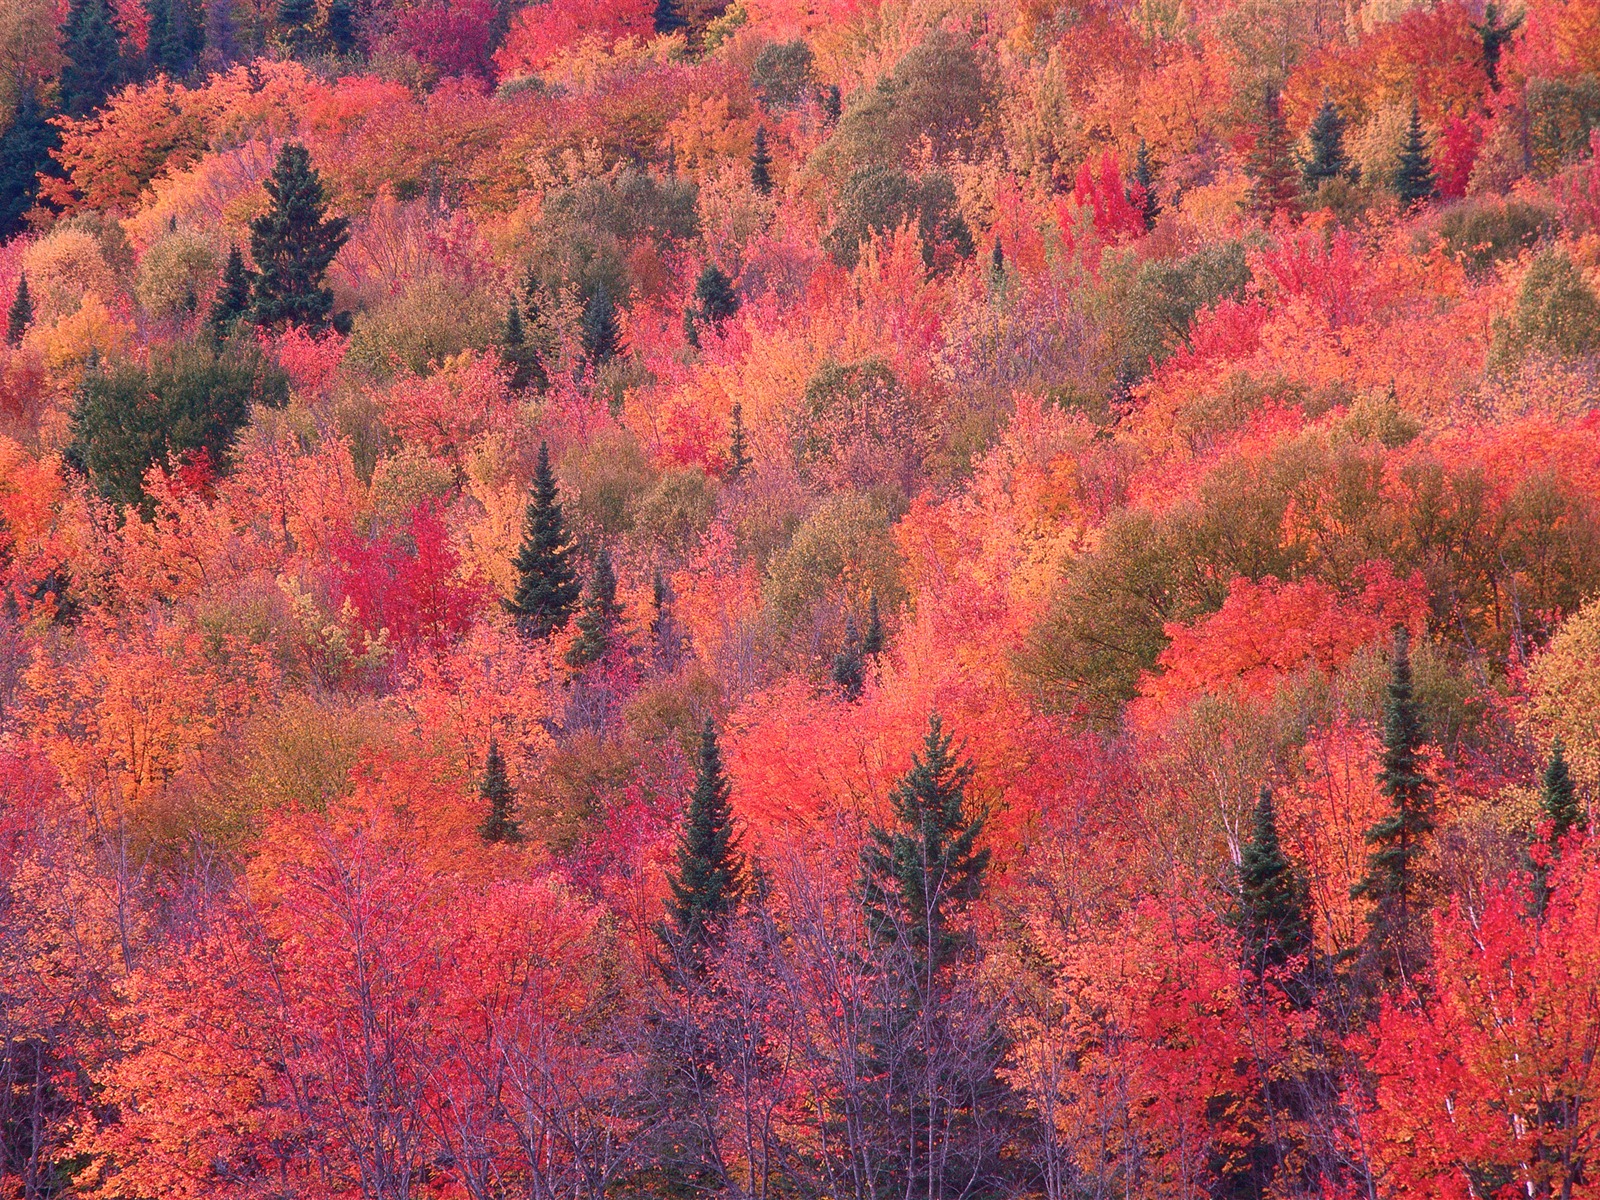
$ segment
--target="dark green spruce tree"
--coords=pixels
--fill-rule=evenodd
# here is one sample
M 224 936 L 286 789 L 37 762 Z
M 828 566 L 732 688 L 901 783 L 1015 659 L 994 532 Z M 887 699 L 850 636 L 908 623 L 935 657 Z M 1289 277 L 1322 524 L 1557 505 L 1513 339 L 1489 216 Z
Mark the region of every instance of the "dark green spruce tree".
M 33 309 L 26 274 L 19 274 L 18 283 L 11 306 L 8 311 L 6 327 L 6 343 L 14 347 L 20 345 L 27 330 L 33 320 Z
M 230 250 L 218 288 L 214 296 L 206 319 L 208 331 L 214 344 L 220 346 L 235 330 L 239 322 L 249 312 L 253 279 L 245 264 L 239 246 L 233 245 Z
M 668 876 L 670 896 L 666 904 L 666 918 L 659 927 L 659 936 L 675 964 L 698 964 L 705 949 L 711 944 L 719 929 L 735 911 L 745 886 L 745 866 L 731 805 L 731 787 L 723 767 L 715 724 L 709 716 L 704 723 L 696 756 L 696 778 L 677 843 L 675 868 Z
M 49 121 L 52 114 L 40 102 L 35 85 L 29 84 L 23 87 L 11 124 L 0 135 L 0 243 L 23 231 L 25 214 L 32 208 L 38 195 L 40 173 L 55 174 L 57 167 L 49 152 L 59 146 L 59 132 Z
M 1004 282 L 1005 274 L 1005 254 L 1001 238 L 997 236 L 993 244 L 990 261 L 990 274 L 993 282 L 997 285 Z
M 1302 171 L 1302 177 L 1307 189 L 1315 193 L 1324 183 L 1347 176 L 1351 167 L 1344 145 L 1345 120 L 1331 97 L 1325 94 L 1308 132 L 1311 154 Z
M 572 562 L 572 549 L 549 460 L 547 444 L 541 443 L 525 516 L 523 539 L 512 564 L 518 575 L 513 598 L 506 607 L 517 619 L 519 629 L 529 637 L 546 638 L 566 623 L 580 596 L 580 587 Z
M 687 22 L 683 16 L 676 0 L 656 0 L 653 16 L 653 24 L 656 34 L 664 36 L 687 29 Z
M 1485 6 L 1483 22 L 1471 24 L 1474 31 L 1478 36 L 1480 44 L 1480 61 L 1492 91 L 1497 92 L 1501 90 L 1499 68 L 1505 49 L 1523 23 L 1526 14 L 1520 13 L 1508 20 L 1503 19 L 1499 7 L 1494 0 L 1489 0 Z
M 1408 209 L 1430 200 L 1435 194 L 1435 178 L 1428 152 L 1426 139 L 1417 107 L 1413 104 L 1407 132 L 1403 140 L 1394 178 L 1394 190 L 1403 207 Z
M 871 1146 L 865 1194 L 924 1196 L 986 1194 L 988 1187 L 974 1191 L 972 1181 L 983 1180 L 1000 1195 L 1003 1089 L 997 1073 L 1005 1052 L 996 1022 L 975 988 L 971 968 L 979 947 L 962 918 L 981 893 L 990 855 L 979 843 L 986 819 L 967 802 L 973 766 L 959 757 L 937 714 L 932 714 L 921 752 L 889 796 L 892 827 L 870 826 L 863 854 L 859 903 L 873 946 L 868 961 L 876 995 L 862 1041 L 860 1077 L 872 1081 L 863 1100 L 862 1141 Z
M 948 962 L 962 940 L 952 926 L 954 917 L 978 897 L 990 855 L 988 849 L 977 847 L 986 818 L 968 811 L 965 792 L 974 768 L 953 753 L 953 737 L 944 733 L 941 716 L 932 713 L 921 756 L 913 754 L 911 769 L 888 797 L 897 823 L 893 831 L 872 825 L 862 859 L 861 901 L 869 929 L 882 944 L 907 947 L 918 959 L 918 970 L 925 978 Z
M 1136 158 L 1134 177 L 1134 183 L 1137 189 L 1135 203 L 1146 231 L 1152 230 L 1160 211 L 1160 204 L 1155 189 L 1154 178 L 1147 143 L 1141 138 Z
M 1250 840 L 1241 847 L 1238 874 L 1237 911 L 1234 924 L 1242 944 L 1246 965 L 1260 983 L 1269 970 L 1283 966 L 1292 958 L 1308 951 L 1312 942 L 1307 882 L 1282 849 L 1271 791 L 1263 787 L 1254 812 Z
M 615 643 L 621 624 L 622 613 L 616 598 L 616 579 L 609 550 L 601 549 L 596 559 L 588 590 L 576 620 L 577 636 L 566 655 L 567 665 L 579 669 L 595 664 L 605 658 Z
M 605 283 L 600 282 L 585 307 L 580 324 L 580 335 L 587 360 L 595 367 L 601 366 L 617 354 L 620 348 L 620 330 L 617 319 L 615 303 Z
M 759 125 L 755 133 L 753 149 L 749 161 L 750 179 L 752 187 L 761 195 L 769 195 L 773 189 L 773 182 L 770 172 L 772 158 L 768 148 L 764 125 Z
M 1552 747 L 1551 756 L 1543 774 L 1540 802 L 1545 819 L 1549 822 L 1548 841 L 1543 851 L 1537 852 L 1533 866 L 1535 911 L 1542 914 L 1548 903 L 1551 891 L 1548 881 L 1551 867 L 1560 852 L 1562 840 L 1579 822 L 1582 815 L 1573 781 L 1566 760 L 1563 740 L 1558 737 Z
M 123 80 L 123 62 L 119 36 L 107 0 L 73 0 L 62 28 L 65 61 L 59 77 L 59 92 L 62 109 L 68 116 L 81 117 L 100 107 Z
M 877 596 L 875 592 L 869 595 L 867 626 L 863 634 L 862 648 L 865 655 L 875 658 L 883 652 L 885 645 L 885 635 Z
M 1392 809 L 1365 834 L 1369 850 L 1366 875 L 1352 888 L 1352 897 L 1368 899 L 1372 905 L 1365 948 L 1369 960 L 1385 983 L 1399 987 L 1415 979 L 1425 957 L 1424 917 L 1430 882 L 1424 868 L 1433 829 L 1433 786 L 1422 764 L 1424 733 L 1421 710 L 1414 694 L 1408 637 L 1404 629 L 1397 632 L 1384 713 L 1380 785 Z
M 270 328 L 293 324 L 318 331 L 329 326 L 334 300 L 332 292 L 322 284 L 326 270 L 349 237 L 346 218 L 326 216 L 326 201 L 322 181 L 303 145 L 286 142 L 264 187 L 270 199 L 269 209 L 251 222 L 251 251 L 257 267 L 250 318 L 255 324 Z
M 748 472 L 752 464 L 747 438 L 742 419 L 742 405 L 735 403 L 731 413 L 729 444 L 729 462 L 728 477 L 730 481 L 737 481 Z
M 854 703 L 861 695 L 865 680 L 865 662 L 862 637 L 853 616 L 847 615 L 841 646 L 834 658 L 831 671 L 831 680 L 847 701 Z
M 839 84 L 830 84 L 823 90 L 822 99 L 822 106 L 825 117 L 830 124 L 837 124 L 842 115 L 842 93 Z
M 501 331 L 498 348 L 501 359 L 509 374 L 508 382 L 513 389 L 520 390 L 533 386 L 543 387 L 547 382 L 538 351 L 529 341 L 518 300 L 514 296 L 508 305 L 507 316 Z
M 686 335 L 691 345 L 698 347 L 700 330 L 704 328 L 715 328 L 736 313 L 739 307 L 739 298 L 728 275 L 713 263 L 708 263 L 697 278 L 692 301 L 686 308 L 684 322 Z
M 1552 844 L 1557 844 L 1581 821 L 1582 811 L 1578 802 L 1576 790 L 1565 756 L 1565 748 L 1562 740 L 1558 737 L 1553 744 L 1550 759 L 1542 777 L 1541 806 L 1545 816 L 1551 823 L 1550 838 Z
M 302 54 L 313 47 L 313 37 L 311 26 L 316 16 L 315 0 L 279 0 L 276 13 L 280 37 L 285 48 L 293 54 Z
M 356 45 L 355 11 L 352 0 L 332 0 L 328 7 L 326 21 L 326 31 L 329 44 L 335 53 L 342 56 L 349 56 L 354 52 Z
M 1293 213 L 1298 206 L 1299 198 L 1287 129 L 1277 91 L 1269 88 L 1265 93 L 1254 145 L 1246 169 L 1250 177 L 1249 200 L 1252 209 L 1261 216 L 1269 217 L 1282 213 Z
M 486 842 L 513 844 L 521 841 L 521 826 L 515 816 L 516 794 L 511 782 L 496 738 L 491 735 L 483 778 L 478 791 L 488 808 L 479 832 Z

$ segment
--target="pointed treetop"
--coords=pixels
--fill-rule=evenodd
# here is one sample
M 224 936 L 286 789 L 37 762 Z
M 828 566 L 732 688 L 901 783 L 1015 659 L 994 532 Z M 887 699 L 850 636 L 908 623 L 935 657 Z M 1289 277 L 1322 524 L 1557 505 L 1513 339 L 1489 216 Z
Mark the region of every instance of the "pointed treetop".
M 1346 122 L 1331 97 L 1326 93 L 1307 133 L 1312 154 L 1303 169 L 1302 176 L 1307 188 L 1314 191 L 1324 183 L 1349 175 L 1350 165 L 1343 141 Z
M 550 462 L 547 444 L 541 441 L 524 521 L 523 539 L 512 565 L 518 575 L 515 594 L 505 607 L 517 618 L 520 631 L 530 637 L 544 639 L 567 623 L 581 591 L 571 559 L 573 553 Z
M 953 917 L 978 897 L 991 852 L 977 845 L 985 823 L 985 815 L 968 813 L 965 791 L 974 771 L 971 763 L 960 760 L 937 712 L 931 715 L 921 755 L 913 754 L 911 768 L 890 794 L 889 801 L 897 822 L 891 831 L 872 825 L 862 856 L 861 903 L 868 927 L 879 941 L 924 957 L 934 971 L 947 962 L 961 941 L 950 927 Z
M 671 895 L 667 903 L 667 919 L 659 930 L 663 941 L 677 956 L 696 961 L 700 952 L 716 937 L 722 924 L 733 914 L 745 885 L 745 864 L 731 806 L 731 787 L 723 767 L 714 720 L 706 717 L 696 755 L 696 777 L 677 844 L 676 870 L 667 878 Z
M 1263 787 L 1254 813 L 1250 840 L 1241 848 L 1238 875 L 1238 911 L 1236 926 L 1243 944 L 1247 964 L 1259 980 L 1270 968 L 1284 965 L 1289 959 L 1310 949 L 1311 932 L 1306 882 L 1281 848 L 1271 790 Z
M 1426 138 L 1417 106 L 1413 104 L 1408 128 L 1403 140 L 1395 174 L 1395 192 L 1403 207 L 1410 208 L 1430 200 L 1436 194 L 1435 179 L 1428 151 Z
M 22 272 L 19 276 L 13 301 L 8 312 L 6 328 L 6 340 L 9 345 L 16 346 L 20 345 L 27 330 L 33 320 L 33 307 L 26 274 Z
M 1564 742 L 1558 737 L 1553 743 L 1550 758 L 1544 772 L 1542 782 L 1541 807 L 1551 823 L 1550 841 L 1557 846 L 1570 830 L 1579 824 L 1582 814 L 1575 788 L 1565 756 Z
M 622 611 L 616 600 L 616 579 L 609 550 L 602 548 L 596 558 L 588 592 L 577 619 L 578 636 L 567 652 L 566 661 L 569 666 L 579 669 L 602 661 L 613 647 L 622 619 Z
M 831 672 L 832 681 L 840 690 L 846 700 L 853 703 L 861 696 L 865 679 L 865 667 L 862 638 L 853 616 L 847 615 L 841 647 L 834 659 Z
M 491 734 L 483 779 L 480 785 L 480 794 L 489 807 L 479 832 L 486 842 L 513 844 L 521 840 L 520 822 L 514 817 L 516 796 L 495 736 Z
M 270 200 L 269 209 L 251 222 L 251 253 L 257 267 L 251 318 L 254 323 L 268 328 L 289 324 L 320 331 L 329 324 L 334 302 L 333 293 L 322 284 L 325 271 L 348 239 L 348 221 L 342 217 L 327 217 L 323 184 L 304 146 L 286 141 L 264 186 Z
M 728 478 L 732 481 L 737 481 L 748 472 L 752 464 L 747 438 L 742 419 L 742 405 L 735 403 L 731 411 Z
M 758 125 L 754 139 L 754 144 L 750 159 L 750 179 L 753 188 L 762 195 L 770 194 L 773 189 L 773 183 L 770 172 L 772 158 L 767 146 L 767 140 L 764 125 Z

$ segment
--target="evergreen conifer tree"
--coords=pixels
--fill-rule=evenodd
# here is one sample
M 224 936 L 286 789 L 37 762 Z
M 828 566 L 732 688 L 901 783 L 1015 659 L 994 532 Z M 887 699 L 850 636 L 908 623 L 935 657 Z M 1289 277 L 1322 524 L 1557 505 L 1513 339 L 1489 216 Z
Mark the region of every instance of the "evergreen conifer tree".
M 528 636 L 544 639 L 565 624 L 577 602 L 581 590 L 571 563 L 572 551 L 545 442 L 541 443 L 525 518 L 523 540 L 513 564 L 518 577 L 515 593 L 506 608 L 518 618 L 519 628 Z
M 749 452 L 748 440 L 742 419 L 742 405 L 735 403 L 732 409 L 730 423 L 728 479 L 733 482 L 740 479 L 751 469 L 752 459 Z
M 865 665 L 861 635 L 853 617 L 847 614 L 844 634 L 841 646 L 833 661 L 831 673 L 832 682 L 838 687 L 846 700 L 853 703 L 860 697 L 865 682 Z
M 355 14 L 351 0 L 332 0 L 328 7 L 326 21 L 326 30 L 329 43 L 336 54 L 346 56 L 352 54 L 356 46 Z
M 547 382 L 537 351 L 528 339 L 520 305 L 514 296 L 510 301 L 499 343 L 499 352 L 503 363 L 509 372 L 509 383 L 512 388 L 521 390 L 536 384 L 542 385 Z
M 733 288 L 731 279 L 714 263 L 707 263 L 697 279 L 692 302 L 685 310 L 685 331 L 691 345 L 699 346 L 699 330 L 701 326 L 715 327 L 736 313 L 739 306 L 739 298 Z
M 1557 738 L 1552 747 L 1551 756 L 1544 773 L 1542 783 L 1541 806 L 1547 819 L 1551 822 L 1550 842 L 1556 846 L 1580 820 L 1582 815 L 1578 802 L 1575 787 L 1565 757 L 1565 748 L 1562 740 Z
M 659 35 L 668 35 L 685 29 L 687 25 L 676 0 L 656 0 L 653 16 L 654 31 Z
M 59 78 L 60 101 L 64 112 L 70 116 L 81 117 L 100 107 L 122 80 L 122 60 L 119 36 L 107 0 L 73 0 L 62 28 L 65 60 Z
M 487 805 L 487 812 L 479 833 L 489 843 L 515 843 L 521 840 L 520 822 L 515 818 L 516 795 L 495 737 L 491 735 L 483 778 L 480 785 L 480 794 Z
M 1533 856 L 1534 896 L 1534 912 L 1541 915 L 1547 906 L 1551 891 L 1548 882 L 1551 865 L 1560 851 L 1562 840 L 1581 818 L 1575 787 L 1565 757 L 1563 741 L 1558 736 L 1553 745 L 1550 759 L 1542 776 L 1541 807 L 1550 825 L 1547 847 Z
M 1269 969 L 1280 966 L 1309 949 L 1311 932 L 1307 886 L 1304 877 L 1296 870 L 1281 847 L 1271 791 L 1263 787 L 1254 814 L 1250 841 L 1241 847 L 1238 888 L 1238 910 L 1235 923 L 1243 945 L 1247 965 L 1259 981 Z
M 773 183 L 770 172 L 772 160 L 768 147 L 764 126 L 758 126 L 755 134 L 753 150 L 750 156 L 750 179 L 752 187 L 760 194 L 767 195 L 773 191 Z
M 1294 178 L 1294 167 L 1290 152 L 1288 135 L 1277 92 L 1269 88 L 1265 94 L 1254 147 L 1248 163 L 1248 172 L 1251 177 L 1249 196 L 1252 209 L 1262 216 L 1293 212 L 1298 204 L 1298 191 Z
M 578 634 L 566 656 L 567 665 L 579 669 L 601 661 L 611 649 L 621 622 L 621 611 L 616 599 L 616 580 L 609 551 L 603 548 L 597 556 L 588 591 L 576 621 Z
M 300 54 L 310 49 L 312 41 L 311 26 L 316 16 L 315 0 L 278 0 L 276 15 L 282 43 L 291 53 Z
M 207 326 L 214 343 L 219 345 L 231 335 L 240 320 L 249 311 L 253 277 L 245 265 L 241 251 L 235 244 L 230 249 L 221 280 L 207 316 Z
M 35 85 L 27 84 L 22 88 L 11 123 L 0 135 L 0 243 L 22 231 L 25 215 L 32 207 L 39 193 L 39 173 L 54 174 L 59 169 L 49 153 L 59 145 L 59 131 L 49 123 L 51 113 L 42 106 Z
M 670 896 L 666 904 L 667 918 L 658 929 L 660 938 L 677 959 L 686 955 L 694 962 L 715 937 L 720 924 L 734 913 L 745 885 L 745 866 L 731 807 L 731 788 L 722 763 L 715 725 L 709 716 L 704 724 L 696 757 L 696 779 L 677 844 L 675 869 L 668 877 Z
M 1407 132 L 1403 141 L 1395 175 L 1395 192 L 1404 208 L 1411 208 L 1432 198 L 1435 193 L 1435 179 L 1418 110 L 1414 103 Z
M 585 353 L 590 363 L 597 367 L 612 358 L 620 349 L 620 332 L 616 315 L 616 306 L 605 283 L 601 282 L 596 287 L 581 318 L 580 333 Z
M 33 308 L 26 275 L 22 273 L 19 277 L 13 301 L 8 312 L 6 328 L 6 340 L 9 345 L 14 346 L 20 345 L 27 330 L 33 320 Z
M 824 91 L 822 103 L 824 114 L 830 124 L 836 124 L 842 117 L 842 93 L 838 84 L 829 84 Z
M 889 803 L 898 825 L 891 831 L 872 825 L 862 857 L 861 901 L 869 929 L 880 942 L 904 947 L 922 962 L 923 972 L 939 970 L 960 942 L 951 926 L 952 918 L 978 897 L 991 852 L 977 846 L 985 821 L 984 815 L 968 813 L 965 792 L 972 775 L 972 764 L 959 761 L 953 750 L 953 737 L 943 732 L 942 718 L 932 713 L 921 756 L 913 754 L 912 768 L 890 793 Z
M 1316 191 L 1322 184 L 1347 175 L 1351 169 L 1344 145 L 1345 120 L 1331 98 L 1326 93 L 1308 132 L 1311 154 L 1302 171 L 1303 180 L 1309 190 Z
M 290 324 L 320 330 L 328 325 L 335 297 L 322 283 L 326 270 L 348 238 L 348 223 L 344 217 L 326 217 L 323 184 L 303 145 L 286 142 L 264 187 L 271 201 L 269 209 L 251 222 L 251 250 L 258 271 L 254 286 L 251 321 L 266 328 Z
M 884 646 L 884 634 L 877 596 L 874 591 L 869 597 L 867 626 L 862 638 L 862 651 L 864 655 L 874 658 L 883 652 Z
M 991 253 L 990 270 L 991 276 L 996 284 L 1003 282 L 1005 271 L 1005 255 L 1001 239 L 997 236 L 994 241 Z
M 1422 954 L 1419 926 L 1427 887 L 1422 864 L 1433 827 L 1432 784 L 1424 772 L 1421 757 L 1423 742 L 1422 716 L 1414 694 L 1407 633 L 1403 629 L 1397 632 L 1384 714 L 1382 765 L 1378 780 L 1393 810 L 1374 824 L 1365 835 L 1370 849 L 1365 877 L 1352 889 L 1352 896 L 1371 900 L 1367 946 L 1385 980 L 1399 985 L 1414 977 Z
M 1144 228 L 1147 232 L 1153 229 L 1160 210 L 1160 204 L 1155 191 L 1153 173 L 1147 143 L 1141 138 L 1136 158 L 1134 180 L 1137 190 L 1136 205 L 1142 220 Z
M 1471 24 L 1480 41 L 1480 60 L 1492 91 L 1497 92 L 1501 90 L 1499 67 L 1505 49 L 1523 23 L 1526 14 L 1520 13 L 1509 20 L 1503 20 L 1496 0 L 1489 0 L 1485 6 L 1483 22 Z

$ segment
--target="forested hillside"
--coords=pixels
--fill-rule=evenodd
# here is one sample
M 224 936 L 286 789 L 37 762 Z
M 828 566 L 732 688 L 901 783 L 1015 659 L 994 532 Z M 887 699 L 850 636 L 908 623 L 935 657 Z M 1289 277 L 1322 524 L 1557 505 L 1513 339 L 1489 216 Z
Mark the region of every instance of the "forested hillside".
M 1600 1198 L 1600 114 L 1600 1 L 1539 0 L 0 0 L 0 1200 L 981 1200 L 1364 1200 Z

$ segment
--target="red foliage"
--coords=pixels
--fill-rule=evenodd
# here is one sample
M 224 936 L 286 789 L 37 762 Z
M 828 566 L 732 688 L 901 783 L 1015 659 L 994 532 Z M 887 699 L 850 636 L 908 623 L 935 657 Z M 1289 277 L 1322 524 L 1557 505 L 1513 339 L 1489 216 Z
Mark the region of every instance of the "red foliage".
M 489 0 L 422 0 L 400 12 L 393 39 L 399 48 L 446 75 L 489 75 L 492 27 L 498 8 Z
M 493 57 L 501 75 L 511 77 L 542 71 L 558 54 L 589 38 L 608 48 L 627 38 L 647 39 L 653 32 L 653 5 L 647 0 L 543 0 L 519 10 L 502 46 Z

